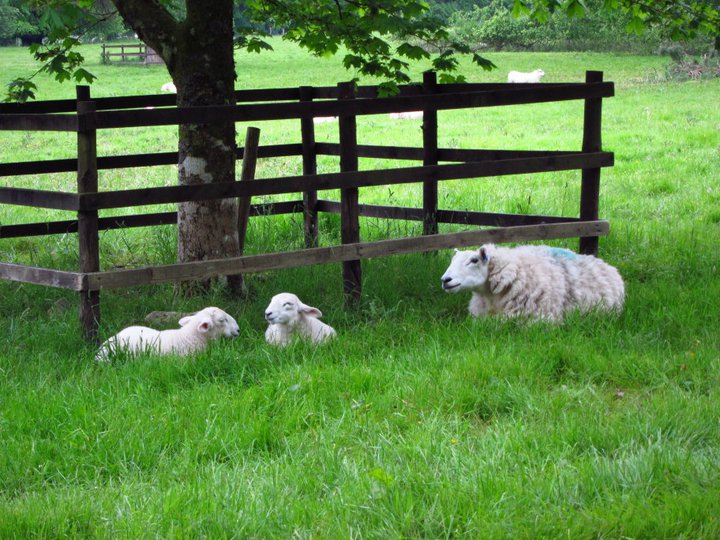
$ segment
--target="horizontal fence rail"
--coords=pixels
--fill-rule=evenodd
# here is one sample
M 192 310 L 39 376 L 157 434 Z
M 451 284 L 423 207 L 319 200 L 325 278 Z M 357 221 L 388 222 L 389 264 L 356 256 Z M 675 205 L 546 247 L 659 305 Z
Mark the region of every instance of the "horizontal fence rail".
M 75 116 L 0 113 L 0 130 L 72 131 L 95 128 L 102 129 L 198 123 L 265 121 L 309 117 L 349 115 L 354 116 L 410 111 L 426 109 L 445 110 L 538 103 L 582 99 L 610 97 L 614 95 L 614 84 L 607 82 L 589 84 L 536 86 L 532 85 L 510 85 L 506 88 L 442 94 L 357 99 L 344 101 L 312 101 L 293 103 L 281 103 L 171 108 L 167 109 L 99 110 L 95 113 Z
M 450 180 L 555 171 L 612 166 L 614 158 L 611 152 L 596 152 L 533 158 L 524 158 L 445 165 L 422 166 L 339 173 L 328 173 L 309 176 L 296 176 L 265 179 L 253 182 L 226 182 L 209 184 L 136 189 L 130 190 L 79 194 L 79 210 L 109 209 L 129 206 L 173 203 L 186 201 L 282 194 L 310 190 L 322 190 L 422 182 L 426 180 Z

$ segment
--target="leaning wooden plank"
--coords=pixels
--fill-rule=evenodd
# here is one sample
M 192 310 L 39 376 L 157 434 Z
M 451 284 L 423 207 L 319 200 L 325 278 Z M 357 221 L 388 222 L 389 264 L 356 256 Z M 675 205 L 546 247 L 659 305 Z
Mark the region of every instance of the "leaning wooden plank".
M 614 157 L 610 152 L 590 153 L 478 162 L 444 165 L 409 167 L 369 171 L 332 173 L 310 176 L 296 176 L 265 179 L 261 182 L 226 182 L 209 184 L 152 188 L 85 194 L 79 195 L 81 208 L 86 209 L 95 208 L 99 209 L 189 201 L 301 192 L 311 189 L 322 190 L 421 182 L 433 178 L 439 180 L 464 179 L 539 172 L 547 172 L 595 167 L 605 167 L 613 165 Z
M 74 193 L 43 190 L 36 190 L 21 188 L 0 187 L 0 203 L 10 204 L 33 207 L 75 211 L 79 209 L 79 199 L 78 195 Z
M 88 290 L 95 290 L 179 281 L 205 279 L 220 275 L 257 272 L 325 263 L 346 261 L 376 257 L 472 246 L 490 242 L 497 243 L 551 239 L 608 234 L 609 222 L 602 220 L 587 222 L 532 225 L 479 230 L 371 242 L 340 245 L 331 247 L 313 248 L 295 251 L 238 257 L 227 259 L 196 262 L 85 274 L 84 284 Z
M 83 275 L 79 273 L 56 270 L 30 266 L 8 263 L 0 263 L 0 279 L 25 283 L 29 283 L 79 291 L 83 289 Z

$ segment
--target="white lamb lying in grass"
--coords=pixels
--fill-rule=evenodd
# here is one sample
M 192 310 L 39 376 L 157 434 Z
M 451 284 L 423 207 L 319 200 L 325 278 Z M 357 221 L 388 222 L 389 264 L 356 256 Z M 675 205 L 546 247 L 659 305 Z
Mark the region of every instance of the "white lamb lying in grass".
M 101 346 L 96 356 L 97 361 L 108 361 L 111 354 L 121 351 L 131 354 L 146 353 L 157 354 L 177 354 L 183 356 L 203 350 L 211 340 L 224 336 L 229 337 L 236 337 L 239 333 L 239 328 L 236 320 L 218 307 L 208 307 L 192 315 L 184 317 L 179 320 L 181 328 L 160 331 L 144 326 L 132 326 L 124 329 L 114 336 L 105 341 Z
M 533 71 L 528 73 L 524 72 L 512 71 L 509 72 L 507 82 L 510 83 L 538 83 L 545 73 L 542 69 L 537 69 Z
M 266 341 L 271 344 L 282 346 L 288 345 L 296 334 L 302 338 L 309 339 L 314 343 L 320 343 L 333 337 L 337 334 L 333 328 L 318 319 L 323 316 L 319 309 L 304 304 L 294 293 L 280 293 L 273 297 L 265 311 L 265 318 L 269 324 L 265 334 Z
M 482 246 L 479 250 L 457 251 L 441 280 L 443 289 L 450 294 L 468 290 L 473 292 L 468 311 L 473 315 L 499 314 L 509 316 L 527 316 L 557 322 L 561 321 L 567 311 L 575 309 L 586 311 L 595 308 L 618 312 L 622 310 L 624 299 L 624 283 L 617 270 L 600 259 L 589 255 L 579 255 L 569 250 L 544 246 L 522 246 L 514 248 L 497 247 L 492 244 Z

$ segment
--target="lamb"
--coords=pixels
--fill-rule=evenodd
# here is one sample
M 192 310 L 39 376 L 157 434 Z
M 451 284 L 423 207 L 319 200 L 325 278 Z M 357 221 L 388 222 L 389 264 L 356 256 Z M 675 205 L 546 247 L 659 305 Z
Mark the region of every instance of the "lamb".
M 285 292 L 274 295 L 265 311 L 265 318 L 269 324 L 265 334 L 266 342 L 283 347 L 290 343 L 294 335 L 298 335 L 302 338 L 310 339 L 312 343 L 318 344 L 334 337 L 337 332 L 331 327 L 318 319 L 323 316 L 319 309 L 304 304 L 295 294 Z
M 160 331 L 144 326 L 132 326 L 124 329 L 103 343 L 96 355 L 96 360 L 106 362 L 113 353 L 121 350 L 133 354 L 145 353 L 187 355 L 203 350 L 211 340 L 224 336 L 233 338 L 239 336 L 239 327 L 235 319 L 218 307 L 207 307 L 193 315 L 182 317 L 179 321 L 181 328 Z
M 537 69 L 533 71 L 528 73 L 524 72 L 512 71 L 509 72 L 507 82 L 510 83 L 539 83 L 541 78 L 545 75 L 544 71 L 541 69 Z
M 176 85 L 172 82 L 166 82 L 168 83 L 164 83 L 161 87 L 161 91 L 164 92 L 177 93 Z
M 618 312 L 622 310 L 625 292 L 623 281 L 616 268 L 591 255 L 579 255 L 569 250 L 544 246 L 522 246 L 514 248 L 497 247 L 489 243 L 478 250 L 456 251 L 448 268 L 441 278 L 442 287 L 448 294 L 468 290 L 473 293 L 468 308 L 471 315 L 501 314 L 507 316 L 523 316 L 560 323 L 568 311 L 576 309 L 582 312 L 595 308 Z

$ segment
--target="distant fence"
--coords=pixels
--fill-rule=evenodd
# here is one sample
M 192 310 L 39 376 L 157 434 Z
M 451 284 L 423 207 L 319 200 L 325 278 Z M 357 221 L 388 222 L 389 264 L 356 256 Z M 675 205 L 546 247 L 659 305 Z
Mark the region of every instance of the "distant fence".
M 111 63 L 130 64 L 134 63 L 151 64 L 164 64 L 162 58 L 152 49 L 143 43 L 133 44 L 120 44 L 110 45 L 102 43 L 102 59 L 103 63 Z
M 79 241 L 80 269 L 74 272 L 0 262 L 0 278 L 79 291 L 81 300 L 81 323 L 87 337 L 95 338 L 100 317 L 99 290 L 186 280 L 342 261 L 344 289 L 351 299 L 361 294 L 361 259 L 498 242 L 580 237 L 580 252 L 596 254 L 598 236 L 608 234 L 609 224 L 598 218 L 600 169 L 613 165 L 614 155 L 601 149 L 601 99 L 615 95 L 613 83 L 603 81 L 602 73 L 589 71 L 585 83 L 495 84 L 437 84 L 435 72 L 426 72 L 422 84 L 403 85 L 397 97 L 377 98 L 377 87 L 341 83 L 336 86 L 236 91 L 237 105 L 177 108 L 174 94 L 90 99 L 89 87 L 78 87 L 77 99 L 18 104 L 0 104 L 0 130 L 41 131 L 69 131 L 77 133 L 77 158 L 0 164 L 0 176 L 6 176 L 77 171 L 77 193 L 0 187 L 0 203 L 72 211 L 78 216 L 72 220 L 0 226 L 0 239 L 77 232 Z M 306 249 L 292 252 L 273 253 L 123 270 L 101 270 L 98 230 L 176 224 L 177 212 L 168 212 L 98 218 L 98 210 L 155 204 L 277 194 L 302 193 L 302 200 L 251 206 L 252 216 L 303 213 Z M 299 119 L 301 139 L 300 143 L 259 146 L 258 157 L 302 156 L 303 175 L 265 179 L 254 182 L 227 182 L 98 192 L 98 170 L 177 164 L 178 152 L 97 157 L 96 132 L 103 129 L 195 123 L 272 121 L 280 119 Z M 439 149 L 437 110 L 446 110 L 574 100 L 584 100 L 583 140 L 580 150 L 544 151 L 484 149 Z M 582 169 L 579 216 L 547 216 L 438 209 L 438 183 L 447 180 L 567 170 Z M 356 116 L 423 110 L 423 147 L 357 144 Z M 359 187 L 423 183 L 422 208 L 359 204 Z M 361 216 L 423 222 L 423 236 L 366 242 L 361 241 L 359 222 Z M 340 213 L 341 245 L 318 248 L 318 212 Z M 313 117 L 338 115 L 339 143 L 316 143 Z M 358 171 L 359 157 L 415 161 L 423 165 L 396 168 Z M 340 172 L 317 174 L 317 155 L 340 156 Z M 438 223 L 451 223 L 494 228 L 438 234 Z M 341 189 L 341 201 L 318 199 L 318 190 Z M 237 149 L 237 159 L 243 159 L 243 149 Z

